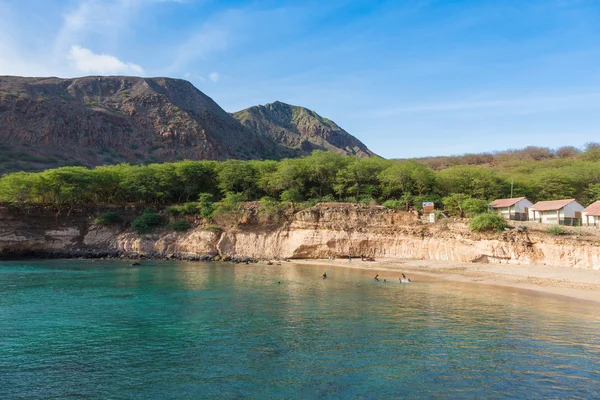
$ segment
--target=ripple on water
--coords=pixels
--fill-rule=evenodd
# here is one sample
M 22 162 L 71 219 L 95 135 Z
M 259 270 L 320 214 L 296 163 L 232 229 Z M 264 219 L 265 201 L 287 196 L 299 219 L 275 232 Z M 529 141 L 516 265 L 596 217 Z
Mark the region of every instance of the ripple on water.
M 403 286 L 394 282 L 398 277 L 390 273 L 390 283 L 376 283 L 359 270 L 329 268 L 327 281 L 315 267 L 289 265 L 282 266 L 147 262 L 140 269 L 115 261 L 54 261 L 0 262 L 0 398 L 240 398 L 505 398 L 509 397 L 568 398 L 592 398 L 600 396 L 596 364 L 600 351 L 600 321 L 594 306 L 537 297 L 514 290 L 447 282 L 425 281 Z

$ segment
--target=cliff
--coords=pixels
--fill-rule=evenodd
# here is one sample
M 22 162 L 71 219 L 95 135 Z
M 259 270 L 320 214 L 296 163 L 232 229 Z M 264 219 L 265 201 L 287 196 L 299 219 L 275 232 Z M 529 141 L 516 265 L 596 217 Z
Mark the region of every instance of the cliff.
M 72 251 L 77 249 L 140 252 L 207 254 L 227 256 L 247 256 L 257 258 L 316 258 L 360 256 L 489 263 L 546 265 L 590 269 L 600 269 L 600 245 L 595 234 L 564 237 L 555 237 L 542 232 L 520 232 L 516 230 L 501 233 L 477 234 L 469 231 L 465 221 L 443 221 L 434 225 L 422 224 L 414 214 L 394 211 L 383 208 L 334 203 L 325 203 L 285 216 L 280 223 L 265 220 L 254 206 L 247 208 L 239 220 L 222 220 L 218 229 L 214 226 L 206 227 L 199 220 L 193 221 L 195 227 L 187 232 L 179 233 L 164 229 L 153 234 L 139 235 L 126 229 L 128 222 L 142 211 L 138 208 L 111 208 L 120 212 L 126 223 L 110 227 L 95 226 L 93 222 L 95 216 L 107 208 L 77 208 L 68 215 L 47 209 L 38 209 L 25 211 L 0 207 L 0 255 L 59 250 Z

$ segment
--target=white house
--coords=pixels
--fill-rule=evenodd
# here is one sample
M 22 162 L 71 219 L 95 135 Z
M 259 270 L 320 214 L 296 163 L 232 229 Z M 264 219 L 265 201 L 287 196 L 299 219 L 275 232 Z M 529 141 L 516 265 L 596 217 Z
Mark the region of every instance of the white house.
M 536 203 L 528 209 L 529 220 L 549 224 L 572 225 L 577 225 L 581 218 L 581 212 L 585 208 L 574 199 L 563 199 L 565 200 L 541 201 Z
M 592 226 L 598 228 L 600 227 L 600 201 L 596 201 L 587 207 L 581 212 L 582 218 L 582 225 L 587 226 Z
M 488 205 L 491 209 L 506 219 L 511 220 L 521 220 L 519 221 L 527 220 L 528 214 L 528 210 L 533 204 L 523 196 L 518 198 L 502 199 L 497 199 Z

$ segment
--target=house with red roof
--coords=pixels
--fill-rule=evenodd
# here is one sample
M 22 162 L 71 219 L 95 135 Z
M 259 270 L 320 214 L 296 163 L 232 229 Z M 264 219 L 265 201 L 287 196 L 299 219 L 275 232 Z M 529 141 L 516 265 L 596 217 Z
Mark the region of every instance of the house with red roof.
M 495 212 L 504 217 L 505 219 L 522 221 L 527 220 L 528 216 L 528 210 L 533 204 L 528 200 L 524 197 L 517 197 L 519 198 L 501 199 L 497 199 L 489 204 L 490 209 Z
M 528 209 L 529 216 L 529 220 L 547 224 L 568 225 L 574 226 L 580 224 L 582 212 L 584 207 L 578 203 L 575 199 L 562 199 L 564 200 L 542 201 L 538 202 Z
M 582 218 L 582 225 L 587 226 L 592 226 L 598 228 L 600 227 L 600 201 L 596 201 L 587 207 L 581 212 Z

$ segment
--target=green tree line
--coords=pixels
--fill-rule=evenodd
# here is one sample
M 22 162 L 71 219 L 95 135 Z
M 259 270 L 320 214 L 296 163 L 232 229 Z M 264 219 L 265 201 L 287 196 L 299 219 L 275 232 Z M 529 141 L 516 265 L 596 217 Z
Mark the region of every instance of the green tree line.
M 265 199 L 290 203 L 334 201 L 376 203 L 397 208 L 419 207 L 423 201 L 431 201 L 457 214 L 472 214 L 486 206 L 488 202 L 496 198 L 510 197 L 512 183 L 514 197 L 525 196 L 533 201 L 576 197 L 583 205 L 600 199 L 600 161 L 596 159 L 576 158 L 557 158 L 521 161 L 503 169 L 482 165 L 458 165 L 439 170 L 435 170 L 414 160 L 392 161 L 379 158 L 360 159 L 322 151 L 316 151 L 308 157 L 275 161 L 184 161 L 172 163 L 141 165 L 122 164 L 92 168 L 76 167 L 63 167 L 35 173 L 19 172 L 5 175 L 0 178 L 0 201 L 19 204 L 38 203 L 51 203 L 59 205 L 70 205 L 88 203 L 139 203 L 151 205 L 163 205 L 198 201 L 199 197 L 220 201 L 226 198 L 234 198 L 246 201 Z

